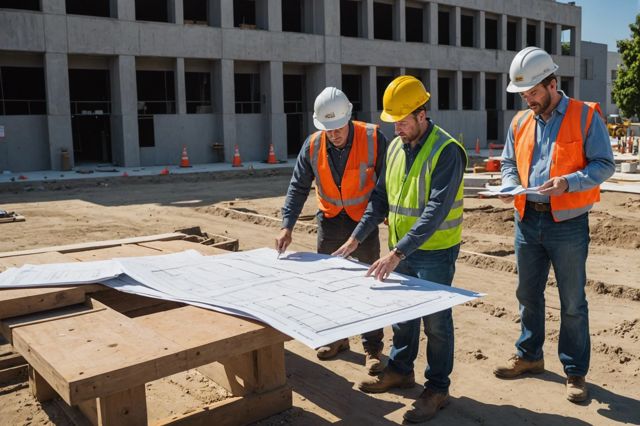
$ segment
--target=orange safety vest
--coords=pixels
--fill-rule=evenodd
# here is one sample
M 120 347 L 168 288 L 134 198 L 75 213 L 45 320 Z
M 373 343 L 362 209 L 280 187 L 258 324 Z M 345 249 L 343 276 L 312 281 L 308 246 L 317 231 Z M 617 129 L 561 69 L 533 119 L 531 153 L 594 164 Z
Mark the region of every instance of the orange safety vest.
M 319 208 L 327 218 L 331 218 L 337 216 L 343 208 L 351 219 L 357 222 L 361 219 L 377 179 L 375 168 L 377 157 L 377 125 L 352 120 L 354 131 L 352 145 L 343 175 L 340 188 L 336 185 L 331 172 L 327 150 L 326 132 L 320 131 L 313 134 L 310 141 L 310 158 L 316 181 L 316 196 Z
M 583 148 L 587 133 L 595 112 L 602 114 L 598 103 L 584 102 L 570 98 L 566 112 L 560 126 L 551 157 L 550 178 L 557 177 L 573 173 L 586 167 L 587 161 Z M 518 112 L 512 121 L 515 153 L 518 172 L 522 186 L 527 188 L 535 141 L 536 122 L 531 109 Z M 554 221 L 558 222 L 575 217 L 590 210 L 593 204 L 600 200 L 600 193 L 599 186 L 584 191 L 568 193 L 550 197 L 551 211 Z M 526 194 L 515 196 L 514 204 L 521 221 L 524 217 L 526 200 Z

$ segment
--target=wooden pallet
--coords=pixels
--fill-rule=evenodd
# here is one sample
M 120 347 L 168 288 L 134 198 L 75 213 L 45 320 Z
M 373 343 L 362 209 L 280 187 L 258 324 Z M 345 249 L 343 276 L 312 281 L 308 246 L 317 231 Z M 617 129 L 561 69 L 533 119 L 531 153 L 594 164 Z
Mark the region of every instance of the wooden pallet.
M 292 403 L 292 392 L 286 381 L 284 361 L 284 343 L 289 337 L 261 323 L 191 306 L 120 293 L 96 284 L 70 287 L 0 290 L 0 331 L 28 364 L 29 385 L 32 392 L 41 402 L 58 396 L 71 407 L 76 406 L 93 425 L 147 424 L 145 383 L 196 367 L 229 391 L 233 397 L 179 418 L 168 419 L 160 424 L 202 424 L 233 425 L 253 422 L 290 408 Z M 148 241 L 105 247 L 93 245 L 86 250 L 75 250 L 65 253 L 47 251 L 0 258 L 0 266 L 17 266 L 23 263 L 67 262 L 107 259 L 116 256 L 141 256 L 174 252 L 192 248 L 208 255 L 218 253 L 219 249 L 179 240 Z

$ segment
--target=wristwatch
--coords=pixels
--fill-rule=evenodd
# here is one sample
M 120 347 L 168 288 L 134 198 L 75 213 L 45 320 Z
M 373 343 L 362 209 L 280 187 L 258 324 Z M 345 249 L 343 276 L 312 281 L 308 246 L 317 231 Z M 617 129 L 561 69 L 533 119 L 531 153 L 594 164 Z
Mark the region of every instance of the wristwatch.
M 392 251 L 396 257 L 397 256 L 400 260 L 404 260 L 406 259 L 406 255 L 402 252 L 396 247 L 392 249 Z

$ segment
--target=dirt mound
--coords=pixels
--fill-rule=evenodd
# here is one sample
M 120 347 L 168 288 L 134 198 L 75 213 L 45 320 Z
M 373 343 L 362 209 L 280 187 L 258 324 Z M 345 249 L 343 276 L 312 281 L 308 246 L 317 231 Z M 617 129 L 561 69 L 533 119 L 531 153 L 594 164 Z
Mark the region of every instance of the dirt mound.
M 635 319 L 631 321 L 625 320 L 611 329 L 605 329 L 600 331 L 595 334 L 600 335 L 609 335 L 618 336 L 624 339 L 628 339 L 632 341 L 636 341 L 640 340 L 640 319 Z
M 633 211 L 637 211 L 638 208 L 640 208 L 640 198 L 629 198 L 624 202 L 616 205 L 626 208 Z
M 513 235 L 514 227 L 513 229 L 514 217 L 512 208 L 499 208 L 488 205 L 483 205 L 478 207 L 464 209 L 464 222 L 463 227 L 470 230 L 474 230 L 487 233 L 502 235 Z
M 630 220 L 617 217 L 605 212 L 592 212 L 590 216 L 591 220 L 590 228 L 592 243 L 600 245 L 609 245 L 621 248 L 626 248 L 633 249 L 640 248 L 640 227 L 637 222 Z M 640 205 L 640 200 L 635 200 L 636 204 Z

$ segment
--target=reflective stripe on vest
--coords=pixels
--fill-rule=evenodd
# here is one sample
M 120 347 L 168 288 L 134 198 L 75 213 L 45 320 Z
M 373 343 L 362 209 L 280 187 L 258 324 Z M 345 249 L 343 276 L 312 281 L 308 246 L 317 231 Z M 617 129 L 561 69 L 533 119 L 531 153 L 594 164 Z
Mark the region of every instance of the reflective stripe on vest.
M 389 247 L 395 246 L 400 239 L 410 231 L 427 206 L 431 189 L 431 176 L 442 151 L 448 144 L 455 143 L 464 150 L 462 145 L 439 127 L 434 125 L 433 129 L 421 149 L 408 173 L 406 171 L 406 156 L 402 147 L 403 143 L 399 137 L 393 140 L 387 152 L 386 184 L 389 207 Z M 453 204 L 445 219 L 438 229 L 419 249 L 424 250 L 435 250 L 449 248 L 461 242 L 461 236 L 463 216 L 463 199 L 464 185 L 461 181 Z
M 319 208 L 327 218 L 335 217 L 343 208 L 352 220 L 359 221 L 363 214 L 377 179 L 375 171 L 377 152 L 377 125 L 352 120 L 353 126 L 353 141 L 342 178 L 341 187 L 336 186 L 329 163 L 327 147 L 326 133 L 322 131 L 317 132 L 312 135 L 310 141 L 310 161 L 313 169 L 316 182 L 316 196 Z
M 584 141 L 595 113 L 601 114 L 598 104 L 578 101 L 570 99 L 556 139 L 553 146 L 551 156 L 550 178 L 566 175 L 582 169 L 588 164 L 584 151 Z M 512 121 L 514 140 L 514 146 L 518 171 L 522 186 L 527 188 L 536 135 L 536 121 L 532 110 L 520 111 Z M 558 196 L 550 197 L 551 211 L 554 221 L 558 222 L 576 217 L 590 210 L 593 204 L 600 199 L 599 186 L 584 191 L 562 194 Z M 520 220 L 524 219 L 526 200 L 526 195 L 519 195 L 515 197 L 514 205 L 519 214 Z

